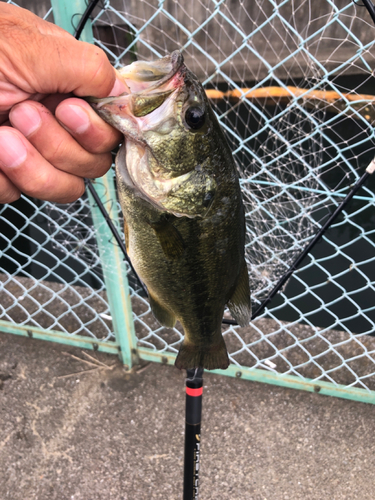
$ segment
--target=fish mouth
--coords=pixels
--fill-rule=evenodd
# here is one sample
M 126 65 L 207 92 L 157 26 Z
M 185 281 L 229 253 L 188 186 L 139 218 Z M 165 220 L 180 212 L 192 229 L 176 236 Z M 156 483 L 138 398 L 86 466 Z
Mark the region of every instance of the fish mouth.
M 179 78 L 174 79 L 178 74 L 184 65 L 184 58 L 180 51 L 176 50 L 169 55 L 155 61 L 137 61 L 118 70 L 118 73 L 126 85 L 129 90 L 123 93 L 119 96 L 110 96 L 106 98 L 101 98 L 87 97 L 86 99 L 95 109 L 99 109 L 104 105 L 108 104 L 116 99 L 134 94 L 153 94 L 162 87 L 167 86 L 166 90 L 174 90 L 179 82 L 174 80 L 180 80 Z
M 176 75 L 183 65 L 184 59 L 180 51 L 176 50 L 166 57 L 151 62 L 145 61 L 137 61 L 119 70 L 119 74 L 123 78 L 131 93 L 141 93 L 145 92 L 149 93 L 161 87 L 172 79 Z
M 121 125 L 121 119 L 127 120 L 132 116 L 135 118 L 145 117 L 153 111 L 161 106 L 172 93 L 184 85 L 184 77 L 186 70 L 184 63 L 184 59 L 180 51 L 176 50 L 169 55 L 155 61 L 137 61 L 125 67 L 118 71 L 120 78 L 122 78 L 128 90 L 117 96 L 111 96 L 104 98 L 87 97 L 86 101 L 97 111 L 100 116 L 113 126 L 122 132 L 126 137 L 129 133 L 129 128 L 123 122 Z

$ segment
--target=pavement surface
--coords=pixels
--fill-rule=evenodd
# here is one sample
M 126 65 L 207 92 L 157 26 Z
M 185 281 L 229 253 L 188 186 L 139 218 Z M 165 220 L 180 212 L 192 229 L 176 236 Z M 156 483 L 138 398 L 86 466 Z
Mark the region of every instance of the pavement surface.
M 102 353 L 87 352 L 61 345 L 0 333 L 0 500 L 119 500 L 182 499 L 184 424 L 184 374 L 173 367 L 154 364 L 145 365 L 139 371 L 125 372 L 116 357 Z M 337 500 L 346 499 L 371 500 L 375 498 L 375 455 L 374 450 L 375 408 L 371 405 L 224 377 L 206 373 L 204 379 L 200 500 Z

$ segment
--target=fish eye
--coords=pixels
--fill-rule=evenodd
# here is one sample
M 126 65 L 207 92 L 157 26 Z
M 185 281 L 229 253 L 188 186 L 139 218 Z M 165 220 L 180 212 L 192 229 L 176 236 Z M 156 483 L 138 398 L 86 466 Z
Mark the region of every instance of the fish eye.
M 200 129 L 204 124 L 205 122 L 205 114 L 204 110 L 199 107 L 195 106 L 192 106 L 187 109 L 185 113 L 185 120 L 187 124 L 191 129 L 196 130 Z

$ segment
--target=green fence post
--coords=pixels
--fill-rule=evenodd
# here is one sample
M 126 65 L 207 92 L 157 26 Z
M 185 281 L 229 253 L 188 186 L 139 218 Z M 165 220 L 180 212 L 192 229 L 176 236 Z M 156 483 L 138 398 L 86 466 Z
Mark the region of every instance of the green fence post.
M 108 301 L 112 317 L 112 321 L 117 341 L 120 347 L 120 356 L 124 364 L 130 368 L 138 360 L 137 347 L 137 340 L 135 335 L 127 276 L 126 275 L 126 268 L 123 255 L 105 221 L 91 194 L 87 190 L 89 198 L 100 256 L 102 264 L 104 278 L 106 286 Z M 116 194 L 113 179 L 113 177 L 110 172 L 101 178 L 93 181 L 93 185 L 97 192 L 115 226 L 119 227 L 117 212 Z
M 137 340 L 135 335 L 125 263 L 121 251 L 114 241 L 111 233 L 100 211 L 89 192 L 87 190 L 90 203 L 103 272 L 115 336 L 120 349 L 120 357 L 125 365 L 129 368 L 138 360 L 137 345 Z M 77 25 L 86 8 L 85 0 L 51 0 L 55 23 L 73 35 L 75 28 L 72 23 L 72 18 L 76 15 Z M 119 227 L 117 212 L 116 196 L 113 176 L 110 171 L 100 179 L 96 180 L 93 184 L 99 196 L 115 225 Z M 94 42 L 91 24 L 87 22 L 80 39 L 90 43 Z
M 79 22 L 80 18 L 85 11 L 87 6 L 85 0 L 51 0 L 51 3 L 55 24 L 61 27 L 70 33 L 74 34 L 75 29 Z M 87 22 L 81 35 L 80 40 L 91 43 L 93 43 L 93 35 L 91 23 Z

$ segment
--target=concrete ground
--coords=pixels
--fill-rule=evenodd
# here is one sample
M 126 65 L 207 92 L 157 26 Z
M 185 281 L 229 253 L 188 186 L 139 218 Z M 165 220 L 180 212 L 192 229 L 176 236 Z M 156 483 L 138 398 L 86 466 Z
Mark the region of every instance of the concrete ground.
M 114 356 L 83 351 L 65 346 L 0 333 L 0 500 L 121 500 L 182 499 L 184 408 L 184 374 L 173 367 L 150 364 L 133 373 L 126 373 Z M 375 408 L 370 405 L 208 374 L 205 378 L 202 436 L 201 500 L 342 500 L 369 500 L 375 498 Z

